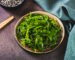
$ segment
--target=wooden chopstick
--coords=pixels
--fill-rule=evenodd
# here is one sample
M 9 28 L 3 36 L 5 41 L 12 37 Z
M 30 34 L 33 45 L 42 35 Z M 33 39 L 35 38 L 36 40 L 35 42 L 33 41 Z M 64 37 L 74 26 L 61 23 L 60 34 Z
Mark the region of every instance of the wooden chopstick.
M 7 19 L 0 23 L 0 29 L 2 29 L 4 27 L 14 19 L 14 16 L 11 16 L 7 18 Z

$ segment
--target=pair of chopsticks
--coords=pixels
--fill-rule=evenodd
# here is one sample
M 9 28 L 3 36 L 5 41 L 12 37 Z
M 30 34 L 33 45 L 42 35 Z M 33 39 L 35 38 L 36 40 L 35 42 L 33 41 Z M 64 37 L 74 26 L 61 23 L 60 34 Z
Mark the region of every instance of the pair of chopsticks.
M 11 16 L 7 18 L 7 19 L 0 23 L 0 30 L 3 28 L 14 19 L 14 16 Z

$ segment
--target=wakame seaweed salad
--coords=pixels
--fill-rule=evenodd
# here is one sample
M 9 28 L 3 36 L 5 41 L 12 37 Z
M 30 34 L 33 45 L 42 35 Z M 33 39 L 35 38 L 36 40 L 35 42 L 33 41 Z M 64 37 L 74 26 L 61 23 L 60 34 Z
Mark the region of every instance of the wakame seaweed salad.
M 55 48 L 57 44 L 58 46 L 58 41 L 60 37 L 61 33 L 61 28 L 57 21 L 55 20 L 54 20 L 48 16 L 46 15 L 34 13 L 34 14 L 31 13 L 27 15 L 28 16 L 23 17 L 22 21 L 19 23 L 16 29 L 16 31 L 17 37 L 20 43 L 23 47 L 27 47 L 31 49 L 33 51 L 38 51 L 43 52 L 54 48 L 54 46 Z

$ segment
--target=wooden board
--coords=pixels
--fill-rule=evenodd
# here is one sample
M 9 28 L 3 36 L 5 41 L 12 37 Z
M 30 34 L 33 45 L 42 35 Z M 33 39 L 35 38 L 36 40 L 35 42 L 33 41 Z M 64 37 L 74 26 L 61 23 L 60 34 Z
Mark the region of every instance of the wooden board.
M 14 15 L 15 17 L 15 19 L 9 24 L 4 28 L 1 30 L 0 31 L 0 60 L 63 60 L 66 47 L 66 43 L 67 39 L 65 37 L 65 39 L 59 48 L 58 48 L 54 51 L 50 53 L 46 54 L 38 55 L 30 53 L 22 49 L 17 43 L 14 37 L 14 27 L 19 18 L 25 14 L 31 11 L 42 10 L 44 10 L 42 8 L 38 6 L 35 2 L 31 0 L 28 0 L 26 1 L 20 6 L 16 8 L 10 9 L 2 7 L 0 7 L 0 19 L 1 17 L 0 22 L 4 21 L 4 19 L 5 19 L 10 15 Z

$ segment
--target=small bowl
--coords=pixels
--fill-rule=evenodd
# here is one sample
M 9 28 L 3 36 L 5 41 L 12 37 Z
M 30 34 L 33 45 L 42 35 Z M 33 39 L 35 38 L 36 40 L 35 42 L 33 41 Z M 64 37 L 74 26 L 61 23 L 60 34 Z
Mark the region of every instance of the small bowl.
M 20 0 L 22 1 L 20 2 L 16 5 L 16 4 L 11 6 L 7 5 L 6 4 L 6 3 L 0 1 L 0 5 L 1 5 L 5 7 L 12 8 L 16 7 L 20 5 L 24 2 L 24 0 Z M 12 4 L 11 2 L 10 4 Z
M 30 49 L 27 48 L 22 46 L 18 40 L 19 40 L 17 37 L 16 33 L 16 29 L 18 25 L 19 25 L 23 18 L 24 17 L 28 15 L 29 13 L 20 18 L 18 22 L 16 23 L 14 33 L 15 31 L 15 36 L 16 40 L 21 47 L 25 50 L 33 53 L 39 54 L 46 53 L 54 51 L 57 47 L 59 47 L 63 40 L 65 35 L 65 30 L 63 25 L 60 19 L 55 16 L 55 15 L 42 11 L 36 11 L 32 12 L 29 12 L 33 14 L 34 14 L 34 13 L 46 15 L 50 17 L 51 18 L 52 18 L 58 22 L 61 27 L 61 37 L 59 42 L 57 46 L 51 50 L 44 52 L 35 52 Z

